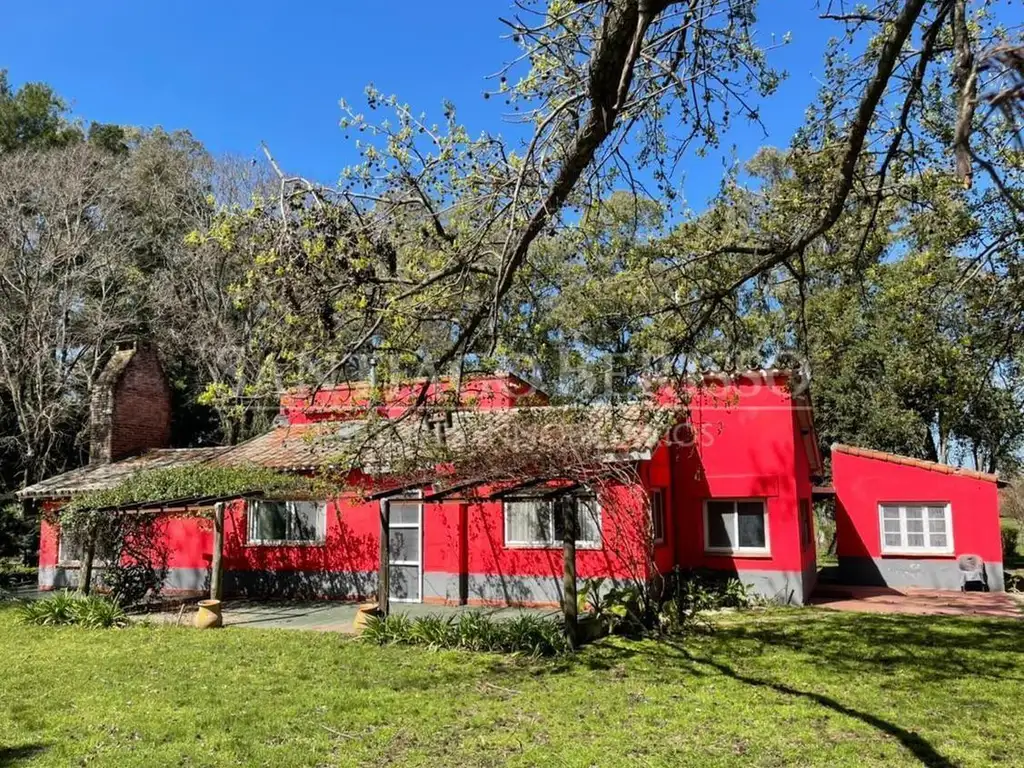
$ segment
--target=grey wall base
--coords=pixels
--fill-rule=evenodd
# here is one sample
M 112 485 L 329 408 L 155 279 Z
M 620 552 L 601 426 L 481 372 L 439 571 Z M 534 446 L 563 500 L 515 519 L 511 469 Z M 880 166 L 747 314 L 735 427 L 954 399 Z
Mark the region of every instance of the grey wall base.
M 736 573 L 736 578 L 747 586 L 753 593 L 770 600 L 784 604 L 793 605 L 803 605 L 809 600 L 814 584 L 814 577 L 798 571 L 775 571 L 743 570 Z
M 961 574 L 956 560 L 925 560 L 906 558 L 840 557 L 838 564 L 839 583 L 853 585 L 902 587 L 944 590 L 961 590 Z M 1003 567 L 1001 563 L 985 563 L 989 590 L 1000 591 L 1005 590 Z
M 301 571 L 225 571 L 223 583 L 224 596 L 231 597 L 312 599 L 359 599 L 373 596 L 377 589 L 377 572 Z M 558 605 L 562 597 L 562 582 L 560 577 L 473 574 L 463 577 L 458 574 L 426 571 L 423 576 L 423 597 L 426 602 L 459 603 L 464 597 L 471 603 L 497 603 L 513 605 Z M 806 603 L 813 585 L 813 576 L 796 572 L 740 571 L 735 575 L 754 592 L 769 599 L 791 604 Z M 164 584 L 166 593 L 188 593 L 201 594 L 209 590 L 209 572 L 205 569 L 172 568 L 168 570 Z M 79 568 L 44 567 L 39 569 L 39 585 L 41 589 L 77 588 Z M 608 589 L 626 582 L 607 579 L 603 588 Z M 102 584 L 102 569 L 97 569 L 95 584 Z M 581 579 L 579 589 L 585 585 Z
M 170 568 L 166 571 L 163 589 L 169 592 L 184 593 L 201 593 L 209 590 L 209 573 L 207 569 Z M 50 566 L 38 568 L 38 587 L 43 590 L 62 589 L 78 589 L 81 570 L 79 566 Z M 93 577 L 93 586 L 102 587 L 104 583 L 103 578 L 104 568 L 94 566 Z

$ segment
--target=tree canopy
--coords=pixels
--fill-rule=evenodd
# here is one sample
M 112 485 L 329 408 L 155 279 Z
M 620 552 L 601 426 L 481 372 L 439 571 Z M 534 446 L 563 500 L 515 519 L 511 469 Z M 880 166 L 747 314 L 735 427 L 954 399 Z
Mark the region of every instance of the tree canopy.
M 629 398 L 646 376 L 677 376 L 704 367 L 804 366 L 810 371 L 823 444 L 839 440 L 1003 471 L 1015 470 L 1024 434 L 1021 412 L 1022 239 L 1024 211 L 1020 122 L 1024 82 L 1020 29 L 1004 25 L 998 0 L 882 0 L 856 9 L 834 2 L 821 10 L 836 32 L 828 47 L 820 91 L 787 147 L 768 147 L 723 173 L 718 193 L 702 211 L 688 210 L 679 186 L 685 169 L 702 169 L 735 120 L 758 122 L 784 76 L 755 35 L 756 5 L 748 0 L 710 2 L 518 0 L 502 20 L 517 53 L 497 67 L 484 95 L 519 128 L 510 135 L 470 133 L 447 102 L 437 118 L 369 86 L 364 109 L 344 101 L 340 127 L 361 158 L 330 188 L 285 172 L 267 147 L 259 161 L 212 157 L 189 133 L 92 123 L 86 131 L 51 87 L 33 83 L 14 90 L 0 77 L 0 350 L 0 419 L 12 487 L 81 461 L 88 394 L 114 340 L 127 335 L 152 341 L 163 351 L 180 403 L 176 440 L 183 445 L 238 441 L 266 427 L 281 389 L 366 376 L 372 360 L 378 379 L 501 367 L 532 377 L 561 400 Z

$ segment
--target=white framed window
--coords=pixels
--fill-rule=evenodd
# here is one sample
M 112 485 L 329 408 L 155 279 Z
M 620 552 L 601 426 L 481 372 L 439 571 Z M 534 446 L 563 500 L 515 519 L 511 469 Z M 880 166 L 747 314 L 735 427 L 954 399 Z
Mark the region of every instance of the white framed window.
M 705 500 L 704 509 L 704 529 L 705 551 L 712 553 L 762 555 L 770 554 L 770 540 L 768 519 L 765 500 L 761 499 L 741 499 L 723 500 Z
M 653 540 L 655 544 L 662 544 L 665 540 L 665 518 L 664 491 L 661 489 L 652 489 L 650 496 L 650 505 L 652 526 Z
M 60 530 L 58 537 L 58 564 L 62 566 L 80 566 L 85 558 L 85 543 L 79 538 Z M 104 550 L 102 546 L 98 546 L 94 552 L 93 567 L 103 567 L 107 565 L 111 557 L 111 553 Z
M 882 554 L 954 554 L 950 504 L 941 503 L 884 503 L 879 505 L 881 543 Z
M 507 500 L 504 505 L 505 547 L 527 547 L 546 548 L 562 546 L 563 536 L 562 518 L 566 504 L 576 516 L 577 530 L 577 547 L 583 549 L 595 549 L 601 547 L 601 508 L 594 498 L 583 498 L 566 495 L 550 499 L 521 499 Z
M 294 545 L 316 545 L 325 543 L 326 521 L 326 503 L 314 501 L 286 501 L 250 500 L 247 504 L 248 530 L 247 543 L 251 545 L 271 546 Z

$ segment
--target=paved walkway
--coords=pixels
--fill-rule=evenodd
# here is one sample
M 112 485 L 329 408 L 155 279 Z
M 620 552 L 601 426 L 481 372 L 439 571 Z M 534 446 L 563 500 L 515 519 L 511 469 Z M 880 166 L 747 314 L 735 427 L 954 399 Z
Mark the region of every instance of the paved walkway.
M 821 587 L 811 598 L 811 605 L 834 610 L 879 613 L 968 616 L 1002 618 L 1024 618 L 1021 610 L 1023 606 L 1015 597 L 1003 592 L 965 592 L 932 590 L 908 588 L 863 587 L 830 585 Z
M 316 602 L 227 600 L 223 605 L 224 626 L 233 626 L 339 632 L 351 632 L 358 607 L 356 603 L 321 601 Z M 471 606 L 450 606 L 404 603 L 392 603 L 392 612 L 415 616 L 444 614 L 453 615 L 470 610 L 482 610 L 497 618 L 511 618 L 524 612 L 551 615 L 557 612 L 550 610 L 516 608 L 475 608 Z M 146 614 L 139 619 L 163 623 L 191 626 L 196 610 L 195 604 L 187 604 L 183 608 L 170 611 Z

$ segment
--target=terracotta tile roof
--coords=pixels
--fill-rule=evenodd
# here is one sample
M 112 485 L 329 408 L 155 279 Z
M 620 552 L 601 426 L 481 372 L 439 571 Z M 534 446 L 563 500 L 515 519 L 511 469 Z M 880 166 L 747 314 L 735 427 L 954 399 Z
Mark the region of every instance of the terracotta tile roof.
M 432 426 L 420 414 L 398 419 L 336 421 L 281 426 L 232 448 L 158 449 L 114 463 L 89 465 L 48 479 L 20 491 L 22 497 L 65 497 L 79 492 L 109 488 L 137 471 L 182 466 L 202 462 L 223 466 L 255 465 L 289 471 L 305 471 L 335 467 L 345 470 L 357 467 L 368 473 L 386 473 L 396 467 L 436 467 L 440 455 L 479 455 L 484 463 L 499 447 L 527 456 L 555 445 L 573 445 L 586 455 L 604 460 L 648 458 L 677 418 L 676 410 L 633 403 L 619 406 L 544 406 L 451 412 L 450 424 L 446 422 L 444 447 L 440 446 Z
M 893 463 L 946 474 L 976 479 L 991 482 L 1000 482 L 998 475 L 965 468 L 954 467 L 946 464 L 893 454 L 881 451 L 850 446 L 836 443 L 831 446 L 832 451 L 865 458 Z
M 634 404 L 620 406 L 538 406 L 502 409 L 454 411 L 444 428 L 445 444 L 442 450 L 428 420 L 418 415 L 392 420 L 325 422 L 281 426 L 223 453 L 212 463 L 224 465 L 252 464 L 296 471 L 330 467 L 359 468 L 369 473 L 383 473 L 400 464 L 405 466 L 435 463 L 439 454 L 492 453 L 499 443 L 516 442 L 523 451 L 539 448 L 578 433 L 580 448 L 599 453 L 602 458 L 648 458 L 676 418 L 673 409 Z
M 347 447 L 365 433 L 368 422 L 360 420 L 284 425 L 235 446 L 213 460 L 212 464 L 230 466 L 250 464 L 277 469 L 295 471 L 322 468 L 339 463 Z
M 156 449 L 112 463 L 91 464 L 54 476 L 21 490 L 17 495 L 23 498 L 37 498 L 41 497 L 62 498 L 81 492 L 111 488 L 129 476 L 139 471 L 184 466 L 207 461 L 229 450 L 228 448 L 212 447 L 208 448 Z

